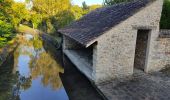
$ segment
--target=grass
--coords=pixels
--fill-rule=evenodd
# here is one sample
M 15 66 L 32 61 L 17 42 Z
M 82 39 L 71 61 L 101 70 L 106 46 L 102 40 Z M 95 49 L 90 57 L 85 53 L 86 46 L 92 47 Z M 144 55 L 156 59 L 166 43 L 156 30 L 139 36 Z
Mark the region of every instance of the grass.
M 37 34 L 37 31 L 34 29 L 30 27 L 20 24 L 20 25 L 17 30 L 19 33 L 28 34 L 26 33 L 33 34 Z

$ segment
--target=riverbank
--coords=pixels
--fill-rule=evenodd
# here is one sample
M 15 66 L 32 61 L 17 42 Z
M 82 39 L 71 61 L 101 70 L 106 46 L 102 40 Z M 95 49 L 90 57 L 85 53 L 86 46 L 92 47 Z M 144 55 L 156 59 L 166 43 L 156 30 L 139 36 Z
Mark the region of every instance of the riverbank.
M 8 57 L 17 47 L 20 42 L 22 42 L 23 34 L 27 34 L 27 33 L 31 34 L 35 34 L 36 30 L 30 28 L 24 25 L 20 25 L 20 27 L 18 27 L 17 32 L 18 33 L 12 40 L 7 43 L 9 44 L 7 44 L 3 47 L 0 48 L 0 66 L 5 62 Z
M 0 66 L 5 62 L 7 58 L 10 54 L 11 53 L 13 52 L 18 45 L 18 40 L 17 42 L 18 37 L 14 38 L 14 39 L 10 41 L 10 43 L 5 46 L 1 48 L 0 49 Z
M 96 90 L 85 76 L 79 72 L 76 68 L 68 59 L 64 57 L 65 65 L 63 65 L 63 56 L 61 48 L 57 49 L 55 44 L 56 40 L 56 38 L 47 34 L 40 34 L 40 41 L 42 40 L 43 47 L 45 50 L 45 51 L 42 56 L 41 52 L 41 49 L 36 48 L 36 51 L 34 52 L 33 53 L 34 49 L 31 49 L 31 45 L 30 45 L 32 42 L 25 40 L 24 42 L 24 37 L 26 37 L 22 35 L 18 35 L 19 39 L 17 39 L 18 42 L 23 44 L 24 45 L 28 44 L 28 47 L 23 47 L 24 50 L 16 50 L 14 53 L 15 56 L 11 59 L 9 60 L 8 58 L 7 63 L 10 62 L 15 61 L 11 66 L 12 69 L 10 70 L 14 70 L 11 72 L 15 72 L 16 68 L 23 68 L 23 66 L 25 71 L 28 68 L 33 70 L 30 70 L 34 72 L 37 73 L 43 70 L 41 69 L 48 68 L 42 71 L 46 71 L 44 72 L 54 71 L 49 73 L 51 76 L 52 75 L 58 72 L 56 71 L 51 70 L 51 68 L 45 67 L 44 66 L 49 65 L 51 65 L 47 63 L 50 63 L 50 59 L 46 57 L 50 57 L 54 59 L 58 65 L 64 67 L 64 73 L 60 73 L 60 75 L 59 75 L 62 81 L 64 90 L 64 87 L 70 100 L 103 100 L 99 93 Z M 34 63 L 39 65 L 41 66 L 32 66 L 31 68 L 30 64 L 31 64 L 30 62 L 28 66 L 27 63 L 29 61 L 34 61 Z M 42 57 L 41 59 L 37 60 L 35 60 L 39 58 L 33 59 L 33 57 L 34 53 L 41 56 L 38 57 Z M 61 42 L 61 38 L 59 38 L 58 37 L 57 42 Z M 32 82 L 28 90 L 30 90 L 31 86 L 34 85 Z M 56 74 L 55 76 L 49 77 L 49 79 L 56 77 Z M 33 69 L 34 67 L 37 69 L 38 67 L 39 69 L 35 71 L 34 71 L 35 69 Z M 57 70 L 57 66 L 53 67 L 53 68 Z M 53 82 L 51 83 L 58 84 L 58 82 L 57 82 Z M 24 54 L 24 58 L 20 58 L 23 57 L 22 54 L 23 52 Z M 5 69 L 7 65 L 5 63 L 4 66 Z M 52 94 L 47 94 L 44 96 L 48 96 Z M 21 75 L 23 73 L 22 70 L 18 70 L 21 71 Z M 8 80 L 5 84 L 9 83 Z M 47 53 L 50 56 L 46 56 Z M 8 74 L 4 74 L 5 77 Z M 66 100 L 64 99 L 58 99 L 61 100 Z M 56 92 L 56 94 L 54 97 L 58 94 Z M 1 67 L 2 69 L 3 72 L 3 67 Z M 27 55 L 29 56 L 25 56 L 25 54 Z M 43 92 L 47 92 L 49 91 L 45 91 Z M 22 98 L 22 94 L 21 92 L 21 96 Z M 38 92 L 36 95 L 38 96 Z M 46 73 L 43 74 L 49 74 L 47 73 Z M 27 95 L 27 94 L 28 93 L 24 94 Z M 28 34 L 30 33 L 25 33 Z M 20 57 L 19 55 L 20 52 Z M 33 75 L 32 78 L 34 75 L 33 73 Z M 9 80 L 11 79 L 10 77 Z M 30 99 L 33 100 L 35 99 Z M 34 65 L 33 62 L 32 63 Z

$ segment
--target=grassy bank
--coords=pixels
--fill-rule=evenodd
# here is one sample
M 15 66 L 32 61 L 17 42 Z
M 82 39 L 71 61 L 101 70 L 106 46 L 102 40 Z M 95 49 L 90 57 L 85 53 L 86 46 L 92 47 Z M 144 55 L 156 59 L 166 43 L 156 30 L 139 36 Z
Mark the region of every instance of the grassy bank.
M 25 25 L 20 24 L 18 28 L 17 27 L 17 32 L 23 34 L 37 34 L 39 31 L 35 29 L 29 27 Z

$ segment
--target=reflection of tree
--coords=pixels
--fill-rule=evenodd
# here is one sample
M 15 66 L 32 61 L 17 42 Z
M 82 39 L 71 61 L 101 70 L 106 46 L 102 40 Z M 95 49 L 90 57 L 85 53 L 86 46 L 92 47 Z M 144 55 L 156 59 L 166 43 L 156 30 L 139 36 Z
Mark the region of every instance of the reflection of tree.
M 12 93 L 12 99 L 16 100 L 20 100 L 18 99 L 20 96 L 20 91 L 22 90 L 26 90 L 30 88 L 31 86 L 31 77 L 26 78 L 25 76 L 20 75 L 18 71 L 17 70 L 16 75 L 19 77 L 15 80 L 17 80 L 16 84 L 13 86 Z
M 17 70 L 19 59 L 18 61 L 19 55 L 19 51 L 17 49 L 14 53 L 14 63 L 13 74 L 15 74 Z
M 49 54 L 45 52 L 42 46 L 42 42 L 40 39 L 36 38 L 33 39 L 35 40 L 29 41 L 28 45 L 25 41 L 23 44 L 23 41 L 11 57 L 12 58 L 8 59 L 6 63 L 2 66 L 0 66 L 0 100 L 20 100 L 20 94 L 22 90 L 26 90 L 30 88 L 32 84 L 32 79 L 36 79 L 39 77 L 41 77 L 41 81 L 44 86 L 50 86 L 55 90 L 63 86 L 60 78 L 59 75 L 60 71 L 62 74 L 64 71 L 62 67 L 57 63 L 56 62 Z M 30 65 L 31 76 L 30 77 L 26 77 L 22 75 L 21 75 L 19 71 L 17 71 L 19 60 L 21 55 L 26 55 L 30 57 L 31 58 Z
M 64 71 L 62 67 L 58 64 L 57 64 L 55 60 L 53 60 L 49 54 L 45 52 L 42 52 L 36 60 L 34 58 L 34 60 L 30 62 L 30 65 L 32 77 L 34 79 L 38 77 L 38 76 L 42 76 L 42 82 L 44 86 L 50 85 L 50 87 L 51 85 L 53 89 L 57 89 L 61 87 L 62 85 L 61 80 L 59 76 L 60 71 L 62 74 Z
M 32 80 L 31 82 L 31 77 L 25 78 L 27 77 L 22 76 L 21 75 L 19 80 L 21 85 L 22 90 L 26 90 L 30 88 L 31 86 Z
M 14 100 L 16 99 L 11 99 L 12 95 L 12 91 L 13 93 L 12 89 L 14 84 L 16 83 L 17 79 L 17 75 L 15 74 L 13 74 L 14 58 L 14 56 L 12 53 L 11 55 L 7 60 L 1 67 L 0 65 L 0 100 Z M 17 100 L 19 100 L 18 98 Z
M 42 42 L 38 36 L 35 36 L 33 40 L 33 45 L 35 50 L 37 50 L 42 49 L 43 45 Z

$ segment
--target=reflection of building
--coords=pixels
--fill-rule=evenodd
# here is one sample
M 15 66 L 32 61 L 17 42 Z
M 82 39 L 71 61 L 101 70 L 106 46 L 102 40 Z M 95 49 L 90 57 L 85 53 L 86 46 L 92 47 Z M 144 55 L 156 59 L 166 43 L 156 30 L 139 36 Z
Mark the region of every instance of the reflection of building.
M 157 71 L 165 67 L 169 63 L 166 59 L 170 59 L 170 55 L 166 52 L 170 52 L 168 49 L 165 51 L 166 43 L 170 44 L 170 40 L 165 37 L 160 39 L 159 34 L 159 24 L 161 13 L 162 8 L 163 0 L 136 0 L 129 3 L 124 3 L 108 7 L 101 8 L 96 10 L 85 16 L 81 19 L 64 28 L 58 31 L 64 35 L 63 46 L 63 51 L 77 67 L 80 71 L 84 73 L 88 78 L 96 83 L 104 82 L 111 80 L 115 78 L 122 78 L 133 74 L 134 68 L 138 68 L 143 70 L 146 72 L 150 72 Z

